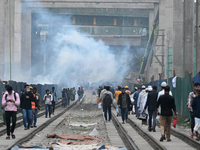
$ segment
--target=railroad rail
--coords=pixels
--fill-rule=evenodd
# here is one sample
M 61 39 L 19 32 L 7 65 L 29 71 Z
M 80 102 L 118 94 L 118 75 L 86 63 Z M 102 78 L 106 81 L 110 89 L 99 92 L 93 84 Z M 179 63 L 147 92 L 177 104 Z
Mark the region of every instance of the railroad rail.
M 130 137 L 125 130 L 121 124 L 113 113 L 112 114 L 112 120 L 115 126 L 115 127 L 117 130 L 127 149 L 134 150 L 139 150 L 139 148 L 137 146 Z
M 22 120 L 17 122 L 16 123 L 16 127 L 14 128 L 21 127 L 19 126 L 23 125 L 23 115 L 22 115 L 18 117 L 17 116 L 17 120 Z M 46 107 L 43 107 L 42 111 L 39 112 L 37 116 L 37 118 L 38 118 L 44 115 L 45 113 L 45 109 L 44 108 Z M 6 126 L 4 129 L 0 130 L 0 136 L 4 135 L 7 131 Z M 58 103 L 56 103 L 55 108 L 57 108 L 61 106 L 62 101 L 60 99 Z
M 47 124 L 48 125 L 64 114 L 64 113 L 73 107 L 78 101 L 77 99 L 75 102 L 70 105 L 62 111 L 56 115 L 55 115 L 47 121 L 43 123 L 43 124 L 39 126 L 29 134 L 25 136 L 22 138 L 21 138 L 15 142 L 8 146 L 10 147 L 6 148 L 9 150 L 16 145 L 20 145 L 28 141 L 32 138 L 39 132 L 45 128 L 46 128 Z

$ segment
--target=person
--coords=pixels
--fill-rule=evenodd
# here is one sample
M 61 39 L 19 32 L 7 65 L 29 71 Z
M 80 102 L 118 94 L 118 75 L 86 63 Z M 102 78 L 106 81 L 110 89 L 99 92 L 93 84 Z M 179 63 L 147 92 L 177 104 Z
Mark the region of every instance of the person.
M 80 103 L 81 97 L 81 89 L 80 86 L 77 92 L 78 96 L 78 100 Z
M 115 91 L 113 87 L 111 85 L 110 87 L 110 91 L 113 95 L 113 98 L 115 98 Z
M 193 99 L 198 96 L 197 91 L 200 87 L 200 83 L 196 82 L 194 85 L 194 91 L 189 93 L 187 104 L 190 114 L 191 129 L 191 133 L 192 132 L 190 136 L 192 139 L 194 135 L 194 131 L 195 121 L 193 112 L 192 105 Z
M 138 89 L 134 94 L 133 96 L 135 108 L 136 113 L 136 117 L 139 117 L 139 110 L 137 106 L 138 98 L 141 91 L 141 88 L 138 88 Z
M 22 109 L 23 118 L 24 130 L 28 130 L 29 129 L 32 122 L 32 107 L 31 102 L 35 102 L 35 100 L 32 93 L 31 94 L 29 85 L 25 85 L 24 87 L 25 89 L 25 93 L 23 94 L 22 95 L 20 99 L 21 99 L 20 105 L 20 109 Z M 27 119 L 28 121 L 28 127 L 27 124 Z
M 123 92 L 119 95 L 118 102 L 118 106 L 121 110 L 121 114 L 122 120 L 123 121 L 122 124 L 124 124 L 124 121 L 125 119 L 127 123 L 128 115 L 128 108 L 131 107 L 131 103 L 130 96 L 125 92 L 125 88 L 123 86 L 122 91 Z
M 48 88 L 46 91 L 46 95 L 45 93 L 43 100 L 45 101 L 45 105 L 46 115 L 45 117 L 46 119 L 49 113 L 49 118 L 51 118 L 51 109 L 52 105 L 53 97 L 49 92 Z
M 52 105 L 52 114 L 54 115 L 55 108 L 55 104 L 57 100 L 57 94 L 55 90 L 55 87 L 52 87 L 52 91 L 51 94 L 53 98 Z
M 71 91 L 68 87 L 67 94 L 67 105 L 70 105 L 71 93 Z
M 74 86 L 73 88 L 73 93 L 72 91 L 73 95 L 73 100 L 75 100 L 76 90 Z
M 3 115 L 3 125 L 6 125 L 6 121 L 5 108 L 2 103 L 2 100 L 1 103 L 1 107 Z M 4 95 L 6 91 L 3 91 L 2 94 L 1 101 L 3 97 L 3 95 Z M 9 85 L 5 85 L 5 89 L 8 89 L 6 88 L 10 86 Z
M 36 126 L 37 120 L 38 109 L 39 110 L 40 110 L 41 104 L 41 98 L 39 93 L 37 93 L 37 89 L 35 86 L 33 89 L 33 96 L 35 99 L 35 109 L 32 109 L 33 116 L 31 128 L 36 127 L 38 126 Z
M 143 111 L 145 111 L 148 107 L 148 113 L 149 117 L 148 122 L 149 120 L 148 124 L 149 126 L 148 130 L 151 132 L 152 129 L 154 133 L 155 131 L 156 133 L 155 127 L 156 129 L 156 112 L 155 114 L 156 108 L 158 94 L 157 91 L 157 86 L 153 86 L 153 91 L 148 93 L 147 97 L 147 101 L 146 103 Z M 152 125 L 152 116 L 153 118 L 153 128 Z
M 103 107 L 103 101 L 102 97 L 103 95 L 105 91 L 106 93 L 106 87 L 108 86 L 104 86 L 104 89 L 101 91 L 100 96 L 100 101 Z
M 121 88 L 122 87 L 118 86 L 118 90 L 115 92 L 116 106 L 117 116 L 121 116 L 121 110 L 118 106 L 118 98 L 121 93 L 122 93 Z
M 137 106 L 139 114 L 139 115 L 138 118 L 142 112 L 143 114 L 143 107 L 144 109 L 143 105 L 145 97 L 147 96 L 146 88 L 143 84 L 142 89 L 142 91 L 140 93 L 138 97 Z
M 131 95 L 131 91 L 130 91 L 128 86 L 125 86 L 125 92 L 130 96 Z M 133 108 L 133 105 L 131 105 L 132 107 L 129 107 L 128 109 L 128 113 L 130 116 L 130 112 L 131 112 Z M 130 103 L 132 104 L 132 102 Z
M 166 86 L 164 92 L 165 90 L 165 94 L 159 97 L 156 107 L 158 109 L 159 106 L 161 106 L 160 121 L 161 130 L 161 134 L 162 134 L 160 139 L 161 143 L 165 138 L 165 125 L 167 128 L 167 141 L 169 142 L 171 141 L 170 137 L 171 133 L 171 123 L 173 112 L 174 112 L 176 119 L 177 117 L 176 112 L 176 108 L 175 101 L 174 97 L 169 94 L 170 90 L 170 87 L 168 86 Z
M 197 138 L 195 139 L 199 141 L 200 139 L 200 133 L 197 131 L 199 130 L 198 127 L 196 127 L 197 126 L 198 126 L 199 123 L 200 125 L 200 89 L 198 89 L 197 91 L 196 89 L 197 95 L 193 100 L 192 105 L 191 104 L 193 111 L 193 116 L 195 120 L 195 126 L 195 128 L 194 128 L 196 132 Z
M 64 88 L 63 87 L 62 96 L 62 107 L 65 107 L 66 105 L 66 97 L 67 99 L 66 95 L 66 91 L 65 93 L 66 89 Z
M 107 121 L 107 111 L 109 115 L 109 122 L 112 118 L 111 110 L 111 106 L 113 101 L 113 95 L 110 90 L 110 88 L 108 85 L 106 88 L 106 91 L 104 92 L 102 97 L 103 101 L 103 107 L 105 120 Z
M 20 105 L 20 99 L 19 94 L 14 92 L 12 87 L 10 86 L 9 86 L 5 89 L 7 90 L 3 96 L 2 101 L 2 106 L 5 106 L 6 121 L 7 131 L 7 135 L 6 139 L 9 140 L 10 138 L 10 132 L 13 139 L 15 139 L 16 138 L 14 134 L 14 132 L 16 124 L 17 107 L 18 106 Z M 10 130 L 10 121 L 12 117 L 12 125 Z
M 98 98 L 100 98 L 101 91 L 104 89 L 100 86 L 99 87 L 99 88 L 97 92 L 98 92 Z

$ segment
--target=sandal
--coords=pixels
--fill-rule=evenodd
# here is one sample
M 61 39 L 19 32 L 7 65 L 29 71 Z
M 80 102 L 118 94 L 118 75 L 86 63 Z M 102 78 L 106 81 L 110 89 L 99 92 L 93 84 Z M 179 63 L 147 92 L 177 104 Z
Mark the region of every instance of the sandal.
M 15 139 L 15 135 L 13 135 L 15 134 L 11 135 L 13 139 Z
M 6 140 L 10 140 L 10 136 L 8 136 L 7 135 Z

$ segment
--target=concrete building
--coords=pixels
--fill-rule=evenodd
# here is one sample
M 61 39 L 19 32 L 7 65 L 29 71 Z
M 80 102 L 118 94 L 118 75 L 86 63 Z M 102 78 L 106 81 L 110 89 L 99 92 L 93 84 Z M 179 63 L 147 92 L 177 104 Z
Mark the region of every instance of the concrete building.
M 57 1 L 49 0 L 1 0 L 0 5 L 0 79 L 9 80 L 7 79 L 25 80 L 40 74 L 44 74 L 44 68 L 36 71 L 32 69 L 37 56 L 35 52 L 42 47 L 51 48 L 44 44 L 46 40 L 50 39 L 60 31 L 54 30 L 55 25 L 60 27 L 62 29 L 71 27 L 76 28 L 80 32 L 86 33 L 98 41 L 100 39 L 110 46 L 117 47 L 122 47 L 128 44 L 133 51 L 137 49 L 145 49 L 152 32 L 157 32 L 153 36 L 157 39 L 152 49 L 147 49 L 142 71 L 140 72 L 146 74 L 146 81 L 150 81 L 153 76 L 155 80 L 159 78 L 158 74 L 163 73 L 163 78 L 172 77 L 174 71 L 177 76 L 183 77 L 183 68 L 187 68 L 186 70 L 193 73 L 193 67 L 190 67 L 193 62 L 187 63 L 189 60 L 193 60 L 194 34 L 192 12 L 194 9 L 194 5 L 189 5 L 189 3 L 183 3 L 182 0 L 99 0 L 61 0 Z M 50 13 L 54 15 L 69 18 L 71 23 L 64 23 L 58 20 L 56 22 L 50 18 L 40 18 L 40 14 L 44 14 L 46 13 Z M 46 56 L 41 56 L 41 66 L 45 66 L 44 57 Z M 188 31 L 183 34 L 183 29 Z M 156 21 L 160 22 L 156 27 Z M 162 32 L 160 37 L 158 32 Z M 183 20 L 184 13 L 186 18 Z M 152 41 L 149 45 L 153 45 Z M 184 21 L 185 26 L 182 25 Z

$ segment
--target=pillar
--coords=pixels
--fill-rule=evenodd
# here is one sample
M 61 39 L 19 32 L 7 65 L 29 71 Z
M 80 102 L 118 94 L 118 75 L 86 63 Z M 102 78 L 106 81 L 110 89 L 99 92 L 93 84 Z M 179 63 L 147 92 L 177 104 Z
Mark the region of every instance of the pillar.
M 183 4 L 182 0 L 176 0 L 172 3 L 174 3 L 173 22 L 173 70 L 175 70 L 176 76 L 181 77 L 183 77 L 183 69 L 182 64 L 183 58 L 182 60 L 183 52 L 182 53 L 183 45 Z
M 183 72 L 188 71 L 188 73 L 193 74 L 194 59 L 194 0 L 185 0 L 184 3 L 184 26 L 183 30 L 184 35 L 183 40 L 183 68 L 184 68 Z
M 196 0 L 196 28 L 197 26 L 196 30 L 197 28 L 196 33 L 196 73 L 200 72 L 200 17 L 199 19 L 200 15 L 200 0 Z

